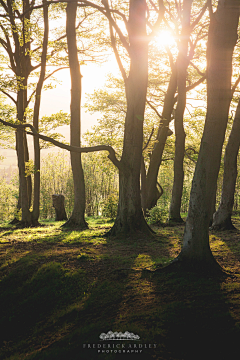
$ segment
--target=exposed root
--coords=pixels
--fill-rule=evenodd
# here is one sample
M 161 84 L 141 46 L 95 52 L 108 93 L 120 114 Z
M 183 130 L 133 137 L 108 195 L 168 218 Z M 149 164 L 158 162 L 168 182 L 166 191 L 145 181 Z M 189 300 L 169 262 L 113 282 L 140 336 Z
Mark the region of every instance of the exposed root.
M 89 229 L 88 224 L 85 220 L 83 221 L 76 221 L 70 218 L 70 219 L 60 227 L 63 229 L 68 229 L 68 230 L 70 229 L 77 230 L 81 231 Z
M 168 225 L 171 225 L 169 226 L 173 225 L 173 226 L 177 224 L 183 224 L 185 223 L 183 219 L 180 217 L 178 218 L 169 218 L 168 221 Z
M 235 226 L 234 226 L 232 222 L 231 217 L 229 217 L 220 223 L 215 223 L 213 222 L 212 226 L 209 228 L 212 230 L 220 231 L 231 230 L 237 230 Z

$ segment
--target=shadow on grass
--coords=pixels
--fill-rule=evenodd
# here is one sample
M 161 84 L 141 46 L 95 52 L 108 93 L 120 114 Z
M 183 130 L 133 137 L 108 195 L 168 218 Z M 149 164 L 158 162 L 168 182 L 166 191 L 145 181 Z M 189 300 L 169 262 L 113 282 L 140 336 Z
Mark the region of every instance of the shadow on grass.
M 223 281 L 220 277 L 212 278 L 206 278 L 190 272 L 183 271 L 169 273 L 167 269 L 152 277 L 152 279 L 158 299 L 156 306 L 152 313 L 148 315 L 145 321 L 152 324 L 152 330 L 155 334 L 154 339 L 161 347 L 154 353 L 162 359 L 234 359 L 237 352 L 238 342 L 240 335 L 239 325 L 232 316 L 231 309 L 231 302 L 227 293 L 223 291 L 222 287 Z
M 163 270 L 156 275 L 141 276 L 142 268 L 151 266 L 170 257 L 179 232 L 173 229 L 164 235 L 149 239 L 128 239 L 106 238 L 101 233 L 98 245 L 86 233 L 82 237 L 73 231 L 37 237 L 20 245 L 23 251 L 30 245 L 29 252 L 4 269 L 4 275 L 0 284 L 0 325 L 4 332 L 2 339 L 2 358 L 6 360 L 80 360 L 134 358 L 134 353 L 98 353 L 97 348 L 93 348 L 93 344 L 105 344 L 98 338 L 102 332 L 115 331 L 128 331 L 141 336 L 139 341 L 120 343 L 128 345 L 144 346 L 142 353 L 136 353 L 139 360 L 152 359 L 174 360 L 191 359 L 234 359 L 234 354 L 240 334 L 232 309 L 239 310 L 239 293 L 233 299 L 225 283 L 230 280 L 210 277 L 205 278 L 186 272 L 171 272 Z M 46 254 L 44 250 L 59 248 L 58 243 L 64 242 L 64 250 Z M 72 266 L 65 267 L 64 257 L 71 257 L 74 261 Z M 79 255 L 75 250 L 79 244 Z M 86 244 L 82 249 L 80 241 Z M 239 278 L 235 281 L 239 286 Z

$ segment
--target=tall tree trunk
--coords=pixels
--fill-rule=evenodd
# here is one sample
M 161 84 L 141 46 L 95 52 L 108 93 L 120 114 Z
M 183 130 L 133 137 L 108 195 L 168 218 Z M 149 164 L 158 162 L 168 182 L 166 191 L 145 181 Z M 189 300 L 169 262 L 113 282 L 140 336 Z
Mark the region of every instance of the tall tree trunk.
M 192 0 L 183 0 L 182 23 L 182 28 L 181 37 L 179 45 L 179 53 L 177 61 L 177 75 L 178 97 L 178 101 L 175 113 L 175 138 L 176 136 L 175 145 L 174 172 L 174 178 L 171 202 L 169 213 L 169 222 L 181 222 L 183 221 L 180 214 L 184 176 L 184 172 L 183 165 L 185 149 L 185 134 L 183 120 L 186 103 L 186 82 L 187 70 L 189 62 L 188 57 L 188 44 L 190 36 L 190 21 Z
M 150 162 L 149 167 L 147 172 L 146 183 L 146 201 L 145 203 L 146 209 L 150 209 L 156 205 L 159 197 L 159 192 L 157 186 L 157 180 L 160 164 L 161 166 L 162 157 L 168 134 L 169 134 L 169 124 L 171 120 L 171 115 L 173 111 L 175 101 L 174 98 L 177 88 L 177 68 L 175 63 L 174 65 L 166 94 L 165 96 L 163 109 L 162 114 L 162 119 L 160 123 L 158 131 L 157 140 L 150 158 Z
M 227 124 L 229 108 L 231 97 L 232 53 L 237 40 L 237 29 L 239 17 L 239 1 L 233 0 L 219 0 L 217 10 L 213 16 L 210 25 L 208 41 L 207 60 L 207 115 L 197 163 L 192 184 L 190 199 L 188 216 L 185 228 L 182 250 L 177 259 L 186 265 L 203 269 L 209 266 L 217 264 L 211 252 L 209 244 L 209 235 L 208 230 L 213 197 L 216 190 L 218 173 L 220 166 L 222 148 Z
M 125 127 L 123 149 L 122 157 L 119 166 L 119 203 L 117 216 L 113 227 L 110 232 L 111 235 L 133 233 L 138 231 L 147 232 L 151 232 L 144 218 L 141 207 L 140 186 L 140 172 L 142 155 L 143 133 L 143 126 L 148 76 L 148 49 L 146 31 L 146 11 L 147 9 L 145 0 L 130 0 L 129 17 L 128 27 L 130 46 L 130 59 L 131 61 L 129 75 L 126 81 L 126 88 L 127 110 L 125 121 Z
M 49 29 L 48 14 L 48 6 L 43 7 L 44 28 L 43 47 L 41 58 L 41 70 L 39 79 L 36 90 L 33 118 L 33 125 L 38 132 L 39 126 L 39 114 L 41 99 L 41 93 L 46 71 L 46 63 L 48 40 Z M 35 136 L 33 140 L 34 142 L 34 163 L 35 167 L 34 178 L 34 194 L 33 205 L 32 220 L 34 225 L 38 225 L 40 202 L 40 151 L 39 138 Z M 43 4 L 45 4 L 47 0 L 43 0 Z
M 30 59 L 30 42 L 25 40 L 28 35 L 28 21 L 30 18 L 30 12 L 24 15 L 22 23 L 22 38 L 20 42 L 19 36 L 14 30 L 14 24 L 12 29 L 15 48 L 14 58 L 16 65 L 17 89 L 17 118 L 20 123 L 25 123 L 25 113 L 27 106 L 27 81 L 30 71 L 31 66 Z M 31 215 L 30 211 L 32 190 L 32 186 L 31 175 L 27 176 L 25 172 L 26 168 L 25 165 L 29 160 L 28 144 L 25 131 L 18 131 L 16 135 L 16 147 L 19 171 L 19 194 L 20 204 L 22 211 L 22 221 L 23 225 L 30 226 L 31 224 Z M 9 0 L 8 5 L 9 15 L 12 22 L 14 22 L 12 3 Z M 22 1 L 23 11 L 30 6 L 28 0 Z M 27 19 L 27 27 L 26 25 L 26 21 Z
M 231 132 L 229 138 L 228 143 L 226 147 L 224 159 L 224 171 L 222 191 L 221 200 L 219 207 L 216 213 L 214 214 L 212 228 L 216 230 L 228 230 L 235 229 L 231 219 L 232 212 L 234 201 L 234 197 L 235 189 L 237 174 L 237 159 L 240 143 L 240 100 L 239 100 L 233 124 Z
M 76 31 L 75 27 L 77 8 L 77 3 L 68 3 L 66 11 L 67 18 L 66 19 L 66 29 L 68 48 L 71 83 L 71 113 L 70 136 L 70 141 L 71 145 L 81 147 L 81 125 L 80 121 L 81 103 L 81 77 L 80 68 L 78 60 L 77 46 Z M 85 187 L 83 170 L 81 160 L 81 154 L 77 153 L 71 152 L 71 163 L 73 175 L 74 187 L 74 208 L 71 217 L 65 225 L 68 226 L 76 226 L 82 229 L 89 228 L 84 218 L 85 210 Z
M 25 131 L 18 131 L 16 135 L 16 148 L 18 161 L 19 175 L 19 198 L 21 202 L 20 204 L 22 212 L 22 221 L 23 225 L 27 226 L 31 226 L 31 216 L 30 212 L 32 187 L 31 176 L 32 175 L 26 176 L 26 169 L 25 164 L 29 161 L 29 157 L 27 140 Z M 25 89 L 19 91 L 17 97 L 17 118 L 22 124 L 25 120 L 25 113 L 26 107 L 25 98 L 26 98 L 25 94 L 27 90 Z

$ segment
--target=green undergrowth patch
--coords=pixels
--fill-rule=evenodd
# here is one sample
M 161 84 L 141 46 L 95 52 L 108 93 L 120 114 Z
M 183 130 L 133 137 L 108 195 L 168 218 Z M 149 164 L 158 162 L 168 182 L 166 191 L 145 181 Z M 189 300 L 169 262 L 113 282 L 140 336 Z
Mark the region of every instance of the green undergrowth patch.
M 240 235 L 239 231 L 227 232 L 210 232 L 210 245 L 215 258 L 227 272 L 225 277 L 203 276 L 166 266 L 180 253 L 184 226 L 182 225 L 154 227 L 156 234 L 152 237 L 143 236 L 127 237 L 107 237 L 106 234 L 112 223 L 110 219 L 98 218 L 88 218 L 89 229 L 81 232 L 74 229 L 61 229 L 62 222 L 44 221 L 40 227 L 27 229 L 17 229 L 5 225 L 0 228 L 0 325 L 4 332 L 1 341 L 0 359 L 48 360 L 131 359 L 136 357 L 141 360 L 150 359 L 177 360 L 210 358 L 215 359 L 231 359 L 240 336 L 240 256 L 239 251 Z M 104 341 L 99 338 L 100 334 L 109 332 L 123 332 L 127 331 L 139 335 L 139 341 L 123 341 L 119 343 L 127 349 L 143 351 L 135 353 L 104 352 L 103 344 L 111 344 L 110 351 L 117 342 Z M 240 228 L 238 219 L 234 218 L 235 225 Z

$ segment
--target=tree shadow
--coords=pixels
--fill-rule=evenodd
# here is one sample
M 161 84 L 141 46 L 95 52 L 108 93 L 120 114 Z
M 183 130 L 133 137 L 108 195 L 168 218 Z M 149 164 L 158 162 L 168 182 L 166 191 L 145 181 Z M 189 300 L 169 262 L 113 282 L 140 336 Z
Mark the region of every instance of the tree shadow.
M 223 283 L 230 279 L 219 276 L 214 276 L 207 278 L 195 273 L 177 269 L 178 272 L 170 271 L 166 269 L 152 276 L 152 281 L 155 287 L 155 291 L 158 295 L 158 306 L 159 310 L 156 315 L 152 314 L 152 322 L 156 324 L 155 341 L 161 345 L 159 351 L 154 352 L 159 356 L 163 356 L 164 359 L 203 359 L 207 358 L 212 359 L 233 359 L 237 352 L 238 342 L 240 331 L 239 327 L 231 312 L 231 304 L 227 295 L 222 288 Z

